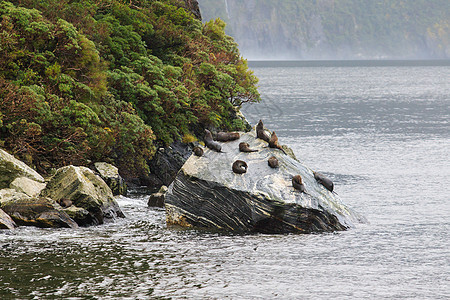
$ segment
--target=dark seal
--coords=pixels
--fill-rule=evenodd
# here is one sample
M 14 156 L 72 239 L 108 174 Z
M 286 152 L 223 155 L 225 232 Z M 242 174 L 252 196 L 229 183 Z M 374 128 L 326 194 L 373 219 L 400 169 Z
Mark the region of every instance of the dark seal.
M 277 168 L 279 167 L 279 163 L 277 158 L 275 156 L 271 156 L 268 160 L 268 165 L 272 168 Z
M 251 149 L 250 148 L 249 144 L 245 142 L 241 142 L 239 145 L 239 148 L 240 152 L 256 152 L 259 150 L 255 150 Z
M 280 144 L 279 145 L 278 138 L 275 132 L 273 130 L 271 137 L 269 141 L 269 147 L 271 148 L 275 148 L 281 150 L 285 155 L 286 153 Z
M 240 138 L 240 134 L 237 132 L 218 132 L 215 139 L 216 141 L 225 142 L 232 141 L 236 140 Z
M 233 163 L 232 168 L 233 172 L 237 174 L 241 174 L 246 173 L 248 167 L 246 163 L 247 162 L 245 162 L 241 160 L 237 160 Z
M 204 152 L 203 149 L 198 146 L 195 146 L 193 149 L 194 154 L 199 157 L 201 157 L 202 156 Z
M 259 138 L 267 142 L 271 141 L 270 140 L 270 138 L 264 129 L 264 126 L 261 120 L 259 120 L 258 125 L 257 123 L 256 130 L 257 138 Z
M 323 185 L 325 188 L 331 192 L 333 192 L 334 186 L 333 182 L 328 178 L 322 174 L 317 172 L 312 172 L 314 173 L 314 177 L 318 183 Z
M 208 148 L 217 152 L 222 152 L 221 149 L 221 145 L 216 142 L 213 141 L 213 138 L 211 133 L 209 130 L 205 129 L 205 137 L 204 135 L 205 144 Z
M 60 206 L 64 208 L 68 208 L 69 207 L 73 204 L 71 200 L 66 198 L 62 198 L 57 201 Z
M 306 193 L 306 190 L 304 184 L 302 183 L 302 179 L 300 175 L 295 175 L 292 179 L 292 184 L 295 189 L 301 192 Z

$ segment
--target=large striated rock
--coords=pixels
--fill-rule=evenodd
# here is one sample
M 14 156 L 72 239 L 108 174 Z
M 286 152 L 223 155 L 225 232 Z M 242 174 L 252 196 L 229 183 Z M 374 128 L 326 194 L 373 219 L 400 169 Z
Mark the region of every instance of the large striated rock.
M 23 198 L 10 201 L 2 202 L 1 208 L 19 225 L 30 226 L 35 226 L 45 228 L 63 227 L 70 228 L 74 228 L 78 227 L 77 223 L 72 219 L 63 210 L 54 200 L 43 197 L 23 197 Z
M 25 177 L 33 180 L 39 182 L 44 183 L 44 178 L 39 174 L 23 162 L 15 158 L 4 150 L 0 149 L 0 189 L 9 187 L 11 183 L 15 179 L 19 177 Z
M 117 217 L 124 217 L 124 215 L 116 202 L 110 189 L 104 181 L 91 170 L 85 167 L 66 166 L 57 170 L 55 174 L 48 183 L 45 189 L 41 192 L 41 196 L 48 197 L 53 199 L 59 202 L 65 200 L 70 200 L 74 206 L 85 209 L 88 213 L 84 220 L 75 219 L 79 225 L 92 225 L 103 224 L 105 219 L 114 219 Z
M 112 165 L 105 162 L 98 162 L 94 164 L 95 168 L 105 182 L 110 188 L 114 196 L 115 195 L 127 195 L 127 186 L 124 180 L 119 174 L 118 168 Z
M 17 226 L 15 222 L 11 219 L 12 218 L 1 209 L 0 210 L 0 229 L 8 229 L 12 230 L 13 229 Z
M 10 187 L 12 189 L 14 189 L 19 192 L 27 194 L 29 196 L 36 196 L 45 188 L 46 184 L 44 183 L 33 180 L 26 177 L 18 177 L 11 182 Z
M 361 220 L 359 216 L 349 208 L 342 204 L 338 197 L 316 182 L 312 170 L 300 162 L 276 149 L 268 148 L 267 143 L 255 137 L 255 133 L 242 133 L 239 140 L 221 144 L 223 153 L 219 153 L 206 149 L 202 158 L 192 155 L 186 162 L 169 188 L 165 196 L 165 205 L 168 224 L 242 232 L 254 232 L 275 233 L 296 232 L 305 233 L 344 230 Z M 244 160 L 249 167 L 246 173 L 239 175 L 232 172 L 232 163 L 237 160 Z M 302 193 L 294 189 L 291 182 L 292 177 L 298 174 L 302 176 L 307 193 Z M 239 152 L 238 146 L 241 141 L 249 143 L 251 149 L 258 149 L 258 152 L 248 153 Z M 274 169 L 268 166 L 268 159 L 271 155 L 279 159 L 279 168 Z

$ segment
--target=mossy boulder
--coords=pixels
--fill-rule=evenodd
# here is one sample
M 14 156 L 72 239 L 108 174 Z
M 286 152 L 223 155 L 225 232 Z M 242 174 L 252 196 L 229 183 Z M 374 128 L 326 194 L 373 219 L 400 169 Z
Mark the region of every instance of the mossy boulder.
M 98 162 L 94 164 L 95 170 L 99 173 L 101 177 L 110 188 L 114 196 L 115 195 L 127 195 L 127 186 L 124 180 L 119 174 L 118 168 L 112 165 L 105 162 Z
M 55 201 L 49 198 L 41 197 L 30 197 L 26 196 L 16 200 L 8 201 L 2 203 L 1 207 L 18 225 L 29 226 L 33 226 L 45 228 L 55 228 L 59 227 L 74 228 L 78 227 L 77 223 L 66 213 L 63 210 Z
M 33 180 L 37 182 L 44 183 L 45 181 L 43 177 L 38 173 L 23 162 L 17 159 L 12 155 L 1 149 L 0 150 L 0 189 L 8 188 L 15 179 L 19 177 L 25 177 L 29 179 Z
M 41 192 L 41 196 L 52 198 L 56 201 L 60 201 L 66 199 L 70 200 L 74 206 L 85 209 L 89 214 L 82 220 L 76 219 L 80 225 L 92 225 L 103 224 L 105 220 L 113 220 L 119 217 L 124 217 L 123 213 L 115 200 L 111 190 L 101 177 L 95 174 L 91 169 L 84 167 L 78 167 L 70 165 L 57 170 L 55 174 L 48 183 L 45 189 Z
M 36 181 L 26 177 L 17 177 L 11 182 L 10 187 L 11 189 L 15 189 L 16 191 L 21 192 L 33 197 L 39 195 L 41 191 L 45 188 L 46 184 L 41 182 Z

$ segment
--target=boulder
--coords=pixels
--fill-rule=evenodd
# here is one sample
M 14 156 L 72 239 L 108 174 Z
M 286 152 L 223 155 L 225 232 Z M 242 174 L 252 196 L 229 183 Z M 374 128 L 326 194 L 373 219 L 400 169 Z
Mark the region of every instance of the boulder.
M 103 224 L 105 220 L 111 220 L 117 217 L 125 217 L 115 200 L 110 188 L 101 178 L 88 168 L 84 167 L 67 166 L 59 169 L 56 172 L 40 195 L 44 197 L 48 197 L 58 202 L 66 199 L 71 201 L 74 206 L 85 209 L 89 214 L 82 220 L 76 219 L 79 225 L 92 225 Z
M 19 177 L 25 177 L 38 182 L 44 183 L 45 181 L 43 177 L 23 162 L 15 158 L 12 155 L 1 149 L 0 150 L 0 189 L 8 188 L 13 180 Z
M 98 162 L 94 164 L 96 170 L 100 175 L 101 177 L 110 188 L 114 196 L 115 195 L 127 195 L 127 186 L 123 178 L 119 175 L 118 168 L 112 165 L 105 162 Z
M 183 166 L 165 195 L 165 203 L 167 224 L 241 232 L 281 233 L 292 232 L 298 233 L 329 232 L 346 229 L 364 219 L 342 203 L 336 194 L 329 191 L 314 179 L 313 170 L 278 149 L 269 148 L 267 143 L 257 138 L 254 132 L 241 133 L 241 139 L 232 142 L 222 143 L 222 154 L 206 149 L 202 158 L 192 155 Z M 235 174 L 232 170 L 232 164 L 237 160 L 245 161 L 248 166 L 247 172 L 243 174 Z M 291 180 L 294 175 L 301 175 L 307 193 L 293 189 Z M 251 148 L 260 151 L 251 153 L 243 153 L 238 150 L 240 142 L 248 142 Z M 274 155 L 280 163 L 278 168 L 268 167 L 268 159 Z
M 0 229 L 8 229 L 12 230 L 13 229 L 17 226 L 15 222 L 11 219 L 12 218 L 1 209 L 0 210 Z
M 19 225 L 30 226 L 35 226 L 45 228 L 52 228 L 59 227 L 74 228 L 78 227 L 77 223 L 72 219 L 63 210 L 54 200 L 43 197 L 23 197 L 23 198 L 11 201 L 2 202 L 1 208 Z
M 16 177 L 11 183 L 9 188 L 14 189 L 19 192 L 24 193 L 30 196 L 36 196 L 45 188 L 46 184 L 44 183 L 33 180 L 26 177 Z
M 168 189 L 167 187 L 163 185 L 159 190 L 157 193 L 154 193 L 150 195 L 148 202 L 148 206 L 151 207 L 164 207 L 164 203 L 165 193 L 166 193 Z

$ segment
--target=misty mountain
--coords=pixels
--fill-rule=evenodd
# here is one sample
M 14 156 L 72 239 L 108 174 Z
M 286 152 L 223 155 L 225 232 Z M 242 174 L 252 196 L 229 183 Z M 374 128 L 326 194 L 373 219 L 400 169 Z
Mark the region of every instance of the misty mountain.
M 219 17 L 227 23 L 227 33 L 234 37 L 243 56 L 249 59 L 446 59 L 450 58 L 450 0 L 244 0 L 198 0 L 204 22 Z

